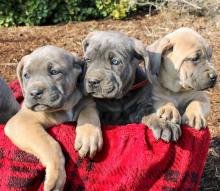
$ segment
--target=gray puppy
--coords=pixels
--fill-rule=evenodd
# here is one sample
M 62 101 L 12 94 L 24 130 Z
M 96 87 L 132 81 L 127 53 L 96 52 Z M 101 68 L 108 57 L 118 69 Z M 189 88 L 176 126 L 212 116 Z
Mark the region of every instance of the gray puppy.
M 20 111 L 9 120 L 5 127 L 5 134 L 21 149 L 36 156 L 46 168 L 46 172 L 44 186 L 44 191 L 54 190 L 58 191 L 63 190 L 66 178 L 65 167 L 65 160 L 59 143 L 48 134 L 45 130 L 57 124 L 69 121 L 77 120 L 75 144 L 75 149 L 79 151 L 79 155 L 83 157 L 88 153 L 92 158 L 97 151 L 101 149 L 102 145 L 102 136 L 99 118 L 94 101 L 87 97 L 83 96 L 77 84 L 78 79 L 81 74 L 81 60 L 76 56 L 63 49 L 53 46 L 48 45 L 34 50 L 31 54 L 24 56 L 18 65 L 17 70 L 17 74 L 24 96 L 24 102 Z
M 141 88 L 136 91 L 130 91 L 135 81 L 136 70 L 140 67 L 138 66 L 144 59 L 149 77 L 150 80 L 150 74 L 148 55 L 142 43 L 136 39 L 128 37 L 127 36 L 117 32 L 107 32 L 102 31 L 98 32 L 93 32 L 89 34 L 83 42 L 84 54 L 84 58 L 87 64 L 87 70 L 85 75 L 84 84 L 86 93 L 100 99 L 96 99 L 98 110 L 100 110 L 102 122 L 109 124 L 122 124 L 140 122 L 143 109 L 146 110 L 151 108 L 151 85 Z
M 96 31 L 98 32 L 93 32 L 88 35 L 83 42 L 84 56 L 87 68 L 84 81 L 84 88 L 86 92 L 96 98 L 97 107 L 100 113 L 100 117 L 103 123 L 110 124 L 117 124 L 138 123 L 143 122 L 156 132 L 158 131 L 157 127 L 164 128 L 169 128 L 168 131 L 164 131 L 160 138 L 165 140 L 170 139 L 171 133 L 175 141 L 179 136 L 179 127 L 158 117 L 154 114 L 148 115 L 153 112 L 151 93 L 151 73 L 149 63 L 149 56 L 142 42 L 134 38 L 129 37 L 124 34 L 117 32 L 112 32 Z M 140 77 L 142 70 L 139 65 L 144 61 L 145 65 L 145 72 L 148 78 L 148 84 L 132 91 L 132 87 L 136 82 L 137 78 Z
M 7 122 L 12 116 L 18 112 L 19 108 L 20 108 L 18 103 L 13 95 L 11 91 L 3 79 L 0 78 L 0 123 L 3 124 Z

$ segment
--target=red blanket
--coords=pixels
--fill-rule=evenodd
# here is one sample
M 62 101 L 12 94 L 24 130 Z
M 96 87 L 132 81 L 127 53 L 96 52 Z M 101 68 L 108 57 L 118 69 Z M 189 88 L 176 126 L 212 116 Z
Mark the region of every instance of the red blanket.
M 104 141 L 104 148 L 92 161 L 88 159 L 81 160 L 78 156 L 73 147 L 75 136 L 74 122 L 57 126 L 50 129 L 49 133 L 61 144 L 66 160 L 67 181 L 65 187 L 65 191 L 85 190 L 92 191 L 123 191 L 134 191 L 132 190 L 140 191 L 144 190 L 157 191 L 194 191 L 198 189 L 199 184 L 205 161 L 209 145 L 210 135 L 208 130 L 197 131 L 182 125 L 182 138 L 176 143 L 171 143 L 167 144 L 162 141 L 155 141 L 150 130 L 142 124 L 131 124 L 124 126 L 113 126 L 103 127 Z M 42 190 L 45 170 L 35 157 L 20 150 L 15 146 L 11 142 L 4 134 L 3 130 L 4 126 L 0 126 L 0 191 L 5 191 L 9 190 L 18 191 L 29 191 Z M 10 84 L 13 90 L 17 99 L 21 101 L 22 97 L 18 83 L 17 82 Z

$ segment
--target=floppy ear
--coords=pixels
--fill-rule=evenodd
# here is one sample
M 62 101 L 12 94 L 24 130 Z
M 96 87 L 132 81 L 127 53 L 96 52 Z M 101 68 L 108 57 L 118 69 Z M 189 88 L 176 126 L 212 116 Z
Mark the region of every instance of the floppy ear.
M 29 55 L 25 55 L 27 56 L 22 57 L 21 61 L 19 62 L 16 69 L 17 77 L 21 87 L 23 93 L 23 81 L 22 74 L 24 65 L 27 60 L 27 59 Z
M 207 55 L 209 59 L 211 59 L 213 50 L 212 49 L 210 46 L 207 46 L 206 50 L 207 48 Z
M 90 32 L 82 42 L 83 50 L 85 54 L 86 49 L 89 45 L 89 44 L 91 37 L 96 33 L 94 32 Z
M 152 82 L 151 69 L 151 67 L 149 61 L 149 55 L 145 47 L 141 41 L 134 38 L 132 38 L 134 42 L 134 47 L 136 54 L 144 60 L 144 66 L 145 72 L 147 75 L 149 81 Z
M 173 45 L 170 41 L 168 37 L 164 37 L 164 38 L 158 40 L 146 48 L 149 53 L 151 69 L 152 74 L 154 75 L 154 74 L 158 75 L 159 73 L 159 71 L 162 60 L 163 55 L 168 51 L 172 51 L 173 47 Z
M 77 68 L 78 74 L 81 74 L 83 70 L 83 63 L 79 56 L 75 53 L 74 52 L 72 56 L 73 58 L 73 64 L 74 68 Z

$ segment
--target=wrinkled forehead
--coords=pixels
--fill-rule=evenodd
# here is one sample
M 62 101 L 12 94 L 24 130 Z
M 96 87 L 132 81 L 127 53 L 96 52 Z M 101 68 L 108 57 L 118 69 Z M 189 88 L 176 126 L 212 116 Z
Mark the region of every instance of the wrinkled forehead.
M 55 67 L 64 68 L 68 68 L 69 64 L 67 59 L 62 55 L 56 54 L 51 54 L 41 53 L 40 55 L 38 54 L 33 54 L 29 55 L 29 56 L 24 66 L 24 70 L 33 71 L 31 72 L 35 71 L 38 72 L 36 71 L 48 70 L 49 66 L 51 68 Z
M 101 35 L 102 36 L 96 35 L 98 36 L 95 36 L 91 39 L 90 46 L 86 52 L 88 55 L 91 54 L 90 56 L 93 56 L 98 54 L 100 57 L 100 55 L 111 54 L 117 54 L 122 56 L 125 57 L 129 56 L 134 51 L 133 46 L 135 46 L 131 43 L 133 43 L 130 39 L 125 37 L 119 38 L 119 36 Z
M 174 52 L 176 48 L 177 51 L 187 52 L 192 51 L 201 51 L 203 53 L 207 52 L 209 47 L 208 43 L 206 42 L 204 38 L 199 35 L 198 33 L 192 32 L 183 32 L 185 33 L 180 33 L 172 36 L 171 41 L 174 45 Z

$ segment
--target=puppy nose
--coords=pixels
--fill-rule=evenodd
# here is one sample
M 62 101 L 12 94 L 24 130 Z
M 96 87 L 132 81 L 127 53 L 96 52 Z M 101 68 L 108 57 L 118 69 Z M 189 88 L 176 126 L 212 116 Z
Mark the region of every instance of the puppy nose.
M 43 90 L 41 89 L 34 89 L 32 90 L 31 90 L 30 94 L 33 98 L 38 99 L 40 99 L 43 93 Z
M 88 79 L 88 83 L 90 87 L 98 87 L 101 81 L 102 80 L 94 79 Z
M 211 74 L 209 75 L 210 79 L 213 83 L 216 82 L 217 78 L 217 75 L 215 74 Z

